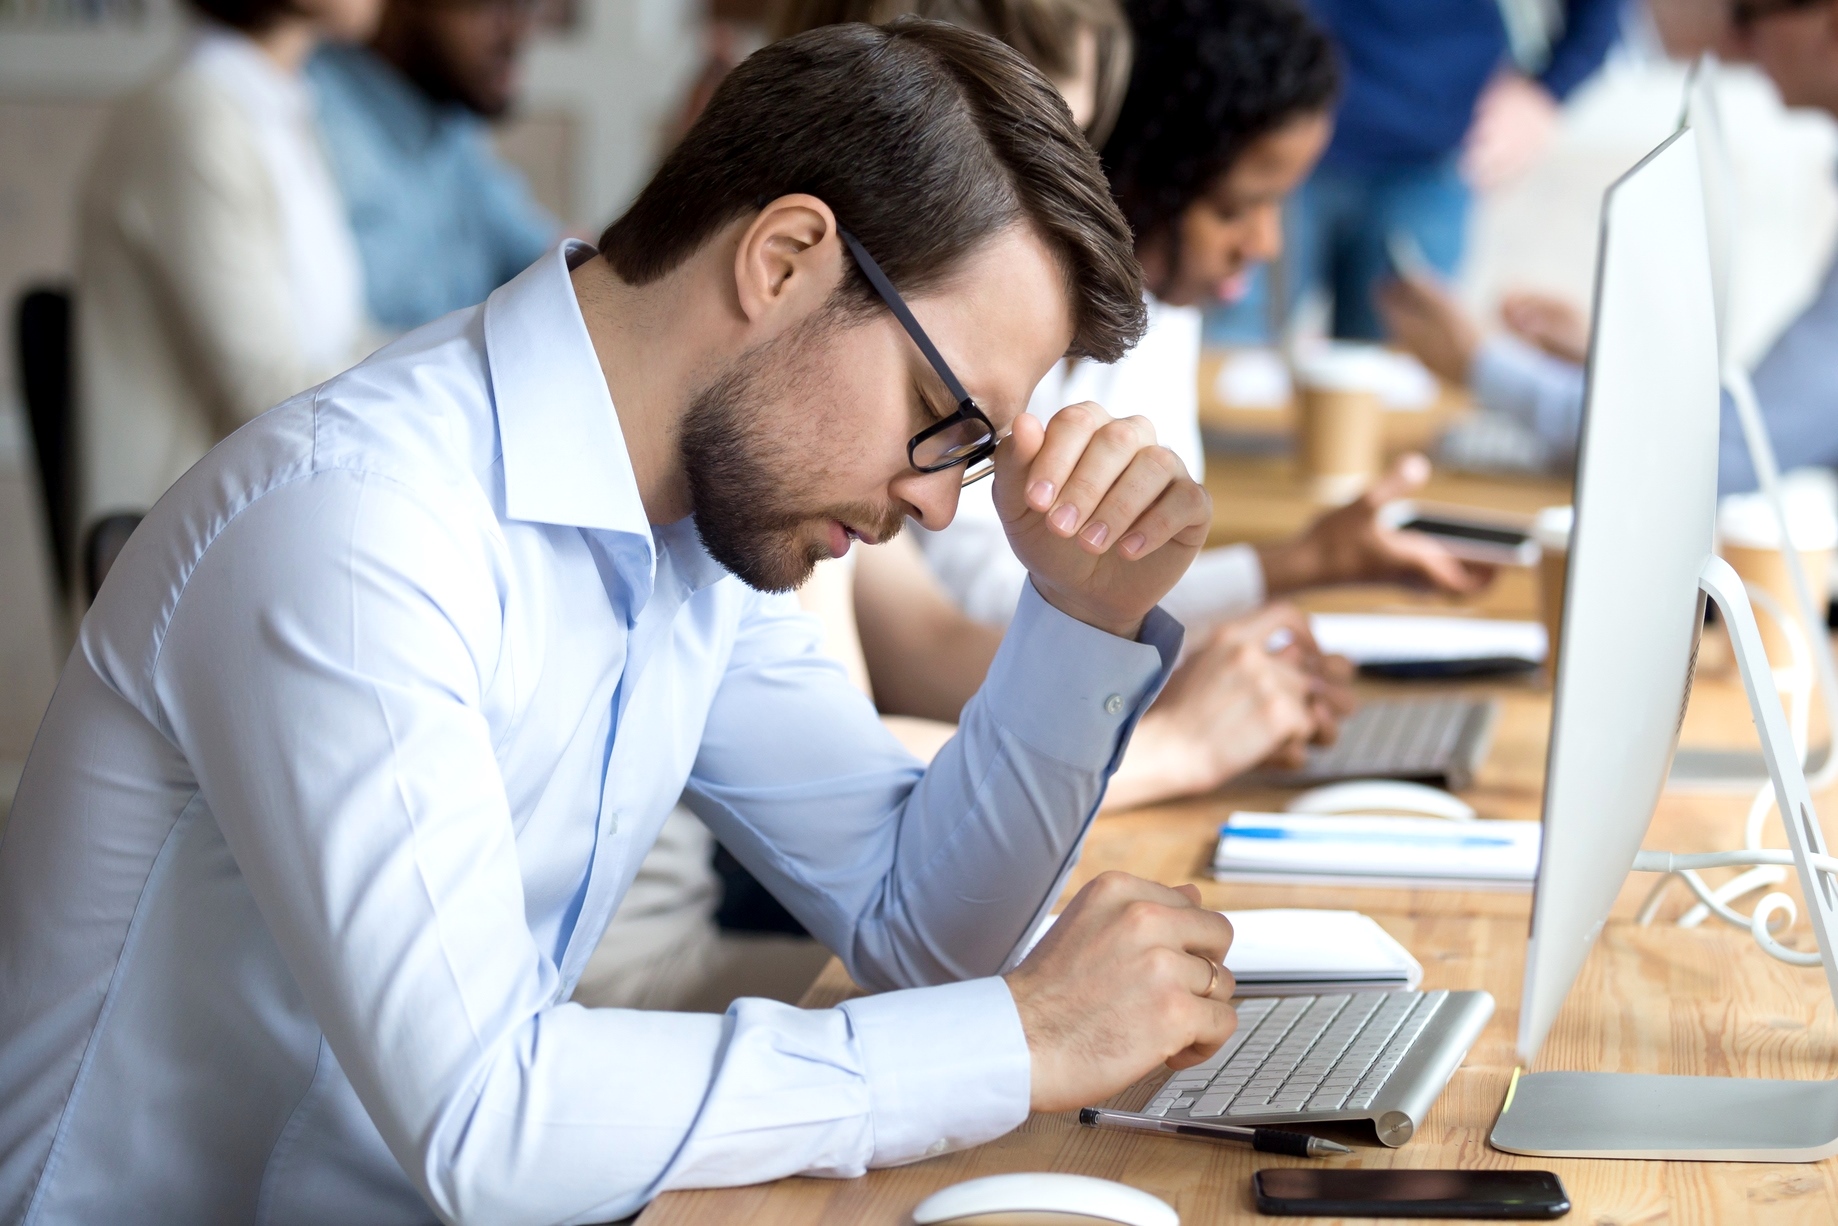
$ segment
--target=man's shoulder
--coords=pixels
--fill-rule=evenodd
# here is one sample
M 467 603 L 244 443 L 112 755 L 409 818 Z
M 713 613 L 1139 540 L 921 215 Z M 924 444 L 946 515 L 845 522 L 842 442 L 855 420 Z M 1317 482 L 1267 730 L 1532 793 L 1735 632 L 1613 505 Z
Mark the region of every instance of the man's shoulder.
M 412 331 L 316 389 L 312 402 L 314 471 L 359 470 L 383 476 L 399 476 L 418 487 L 479 487 L 497 464 L 500 449 L 484 336 L 484 307 L 456 311 Z

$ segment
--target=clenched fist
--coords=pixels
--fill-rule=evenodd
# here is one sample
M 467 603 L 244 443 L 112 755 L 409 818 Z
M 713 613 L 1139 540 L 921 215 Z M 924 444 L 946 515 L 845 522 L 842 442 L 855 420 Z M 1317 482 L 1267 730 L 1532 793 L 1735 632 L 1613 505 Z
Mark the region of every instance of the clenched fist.
M 1047 424 L 1024 412 L 997 451 L 993 500 L 1014 552 L 1027 567 L 1041 596 L 1068 615 L 1123 637 L 1135 639 L 1145 616 L 1182 576 L 1205 542 L 1211 514 L 1210 498 L 1171 451 L 1157 444 L 1146 418 L 1113 419 L 1098 406 L 1087 402 L 1061 409 Z
M 1170 888 L 1119 872 L 1108 872 L 1085 885 L 1027 958 L 1006 977 L 1029 1044 L 1032 1071 L 1031 1108 L 1037 1111 L 1065 1110 L 1095 1103 L 1133 1083 L 1159 1063 L 1186 1068 L 1210 1056 L 1235 1031 L 1234 980 L 1221 964 L 1233 938 L 1230 924 L 1221 914 L 1201 907 L 1196 886 Z

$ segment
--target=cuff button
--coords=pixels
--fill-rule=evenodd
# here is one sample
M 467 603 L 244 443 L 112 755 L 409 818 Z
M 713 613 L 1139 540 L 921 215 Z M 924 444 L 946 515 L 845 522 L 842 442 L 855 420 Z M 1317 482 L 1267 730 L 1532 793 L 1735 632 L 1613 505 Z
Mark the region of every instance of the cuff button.
M 1112 694 L 1105 699 L 1103 705 L 1105 711 L 1109 714 L 1114 716 L 1120 714 L 1124 705 L 1122 696 L 1118 694 Z

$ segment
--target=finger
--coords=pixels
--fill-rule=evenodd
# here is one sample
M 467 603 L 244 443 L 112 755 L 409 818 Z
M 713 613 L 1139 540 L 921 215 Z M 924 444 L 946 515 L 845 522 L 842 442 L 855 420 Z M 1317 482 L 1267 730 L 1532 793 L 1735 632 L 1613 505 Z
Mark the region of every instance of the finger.
M 1432 472 L 1430 461 L 1420 453 L 1411 452 L 1398 457 L 1387 471 L 1368 487 L 1361 500 L 1373 509 L 1399 499 L 1421 488 L 1428 480 Z
M 1155 447 L 1142 450 L 1095 511 L 1079 538 L 1089 549 L 1099 553 L 1113 540 L 1124 560 L 1137 560 L 1178 539 L 1182 545 L 1202 545 L 1211 515 L 1210 499 L 1202 487 L 1188 477 L 1180 460 L 1165 448 Z
M 1119 551 L 1126 560 L 1140 559 L 1171 543 L 1187 548 L 1199 549 L 1204 545 L 1211 523 L 1212 505 L 1210 496 L 1202 486 L 1188 479 L 1181 479 L 1170 485 L 1152 507 L 1132 525 L 1119 543 Z
M 1028 509 L 1048 516 L 1050 523 L 1064 500 L 1066 486 L 1097 435 L 1114 420 L 1099 406 L 1088 401 L 1060 409 L 1046 424 L 1042 445 L 1030 462 L 1024 490 Z M 1094 496 L 1084 509 L 1088 510 L 1097 502 Z
M 1390 533 L 1383 542 L 1391 554 L 1393 564 L 1403 578 L 1456 594 L 1466 594 L 1479 589 L 1480 581 L 1473 571 L 1438 542 L 1426 535 L 1413 532 Z
M 1197 885 L 1190 883 L 1185 883 L 1174 887 L 1175 891 L 1188 898 L 1196 908 L 1201 905 L 1201 896 Z
M 1098 509 L 1128 473 L 1131 478 L 1118 493 L 1120 500 L 1134 512 L 1146 506 L 1167 479 L 1167 474 L 1154 474 L 1136 465 L 1139 454 L 1154 444 L 1154 429 L 1143 417 L 1106 421 L 1088 436 L 1047 517 L 1055 533 L 1064 537 L 1077 536 L 1098 553 L 1120 536 L 1114 510 L 1112 521 L 1093 519 Z M 1048 450 L 1052 450 L 1055 440 L 1049 437 Z M 1121 523 L 1128 524 L 1134 517 L 1133 513 Z
M 1229 920 L 1219 912 L 1187 902 L 1183 893 L 1184 904 L 1177 908 L 1167 908 L 1164 917 L 1166 928 L 1161 944 L 1222 963 L 1230 947 L 1234 934 Z
M 1158 545 L 1179 527 L 1171 527 L 1164 533 L 1155 532 L 1156 525 L 1143 523 L 1151 509 L 1172 486 L 1187 479 L 1184 466 L 1166 447 L 1148 446 L 1136 450 L 1106 488 L 1099 492 L 1079 532 L 1079 539 L 1089 550 L 1100 553 L 1113 544 L 1120 544 L 1132 532 L 1142 533 L 1142 540 L 1131 540 L 1130 557 L 1147 552 L 1151 540 Z M 1083 499 L 1086 464 L 1082 461 L 1067 492 L 1067 497 Z
M 1187 895 L 1173 888 L 1118 870 L 1108 870 L 1094 878 L 1079 890 L 1062 914 L 1062 921 L 1054 930 L 1065 927 L 1065 921 L 1089 912 L 1097 916 L 1099 924 L 1112 922 L 1120 913 L 1136 903 L 1156 904 L 1165 909 L 1192 908 L 1193 902 Z
M 1001 519 L 1006 523 L 1011 523 L 1025 515 L 1030 508 L 1026 499 L 1026 486 L 1029 469 L 1044 444 L 1046 426 L 1037 417 L 1025 412 L 1016 417 L 1008 437 L 999 444 L 996 451 L 992 498 Z
M 1237 1016 L 1226 995 L 1229 972 L 1221 970 L 1221 982 L 1210 998 L 1194 998 L 1189 1033 L 1193 1036 L 1189 1045 L 1168 1057 L 1166 1063 L 1176 1070 L 1197 1064 L 1214 1054 L 1237 1030 Z M 1230 987 L 1235 991 L 1235 980 Z
M 1296 738 L 1290 738 L 1280 743 L 1266 758 L 1265 762 L 1270 768 L 1291 770 L 1298 769 L 1306 765 L 1306 742 Z

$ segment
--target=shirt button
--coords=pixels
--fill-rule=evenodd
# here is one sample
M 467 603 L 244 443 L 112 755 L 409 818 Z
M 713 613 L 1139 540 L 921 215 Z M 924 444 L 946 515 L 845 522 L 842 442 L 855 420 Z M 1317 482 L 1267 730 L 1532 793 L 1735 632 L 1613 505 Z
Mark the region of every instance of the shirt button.
M 929 1146 L 926 1152 L 928 1156 L 936 1156 L 945 1152 L 948 1147 L 948 1141 L 942 1138 L 937 1140 Z
M 612 812 L 608 814 L 606 834 L 610 837 L 617 834 L 619 830 L 620 820 L 620 814 L 616 812 Z
M 1124 705 L 1122 695 L 1112 694 L 1105 699 L 1103 706 L 1107 713 L 1114 716 L 1119 714 L 1122 710 Z

